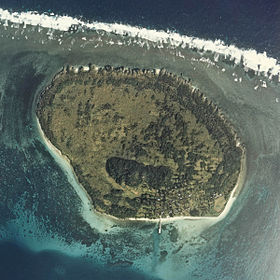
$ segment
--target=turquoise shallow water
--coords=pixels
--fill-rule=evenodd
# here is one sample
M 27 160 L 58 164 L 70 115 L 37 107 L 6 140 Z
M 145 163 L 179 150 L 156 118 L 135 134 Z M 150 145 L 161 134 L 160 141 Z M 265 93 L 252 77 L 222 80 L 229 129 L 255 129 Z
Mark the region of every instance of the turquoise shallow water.
M 152 44 L 141 46 L 132 39 L 115 35 L 97 34 L 91 31 L 74 34 L 64 34 L 57 31 L 54 35 L 63 38 L 62 45 L 56 40 L 47 40 L 47 30 L 38 31 L 38 27 L 13 28 L 1 26 L 0 52 L 0 118 L 1 122 L 0 147 L 0 197 L 0 238 L 12 242 L 1 244 L 3 251 L 10 251 L 19 256 L 14 265 L 22 271 L 27 271 L 23 278 L 18 274 L 13 278 L 8 273 L 6 279 L 29 279 L 34 271 L 37 279 L 69 279 L 69 274 L 74 275 L 72 279 L 84 279 L 89 276 L 99 279 L 216 279 L 278 279 L 280 263 L 279 248 L 279 184 L 280 120 L 279 85 L 260 76 L 248 76 L 242 68 L 222 59 L 215 61 L 210 53 L 202 54 L 193 50 L 177 48 L 159 48 Z M 50 153 L 41 138 L 34 115 L 34 101 L 37 95 L 51 80 L 54 74 L 65 64 L 87 64 L 91 62 L 98 65 L 109 64 L 143 68 L 163 68 L 188 78 L 218 105 L 234 124 L 247 149 L 247 174 L 245 184 L 228 215 L 216 225 L 208 221 L 190 221 L 186 220 L 163 224 L 162 235 L 157 235 L 157 225 L 152 223 L 117 223 L 96 217 L 90 218 L 90 224 L 81 217 L 83 203 L 69 179 L 67 166 Z M 34 256 L 40 260 L 36 266 L 46 262 L 45 268 L 40 271 L 33 268 Z M 1 261 L 0 272 L 11 271 Z M 126 43 L 116 45 L 110 44 L 111 39 Z M 262 87 L 265 80 L 267 87 Z

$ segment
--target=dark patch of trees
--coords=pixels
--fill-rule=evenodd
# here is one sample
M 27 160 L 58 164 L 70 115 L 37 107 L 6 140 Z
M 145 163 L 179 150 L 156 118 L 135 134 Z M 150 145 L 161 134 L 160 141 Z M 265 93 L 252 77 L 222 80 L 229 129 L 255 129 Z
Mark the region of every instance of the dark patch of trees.
M 106 170 L 111 177 L 119 184 L 123 183 L 129 186 L 134 187 L 145 184 L 155 189 L 159 189 L 161 186 L 168 185 L 170 182 L 171 176 L 171 172 L 169 168 L 165 166 L 157 166 L 157 167 L 150 165 L 145 165 L 134 160 L 130 160 L 117 157 L 112 157 L 106 160 Z

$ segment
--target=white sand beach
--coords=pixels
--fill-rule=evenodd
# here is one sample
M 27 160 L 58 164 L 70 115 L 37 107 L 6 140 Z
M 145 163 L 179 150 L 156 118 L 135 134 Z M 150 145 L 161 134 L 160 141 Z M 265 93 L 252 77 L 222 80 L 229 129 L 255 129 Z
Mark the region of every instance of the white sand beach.
M 108 232 L 109 229 L 113 226 L 114 222 L 121 221 L 140 221 L 153 222 L 157 223 L 161 221 L 161 223 L 166 223 L 181 220 L 206 220 L 214 222 L 214 223 L 219 221 L 226 217 L 236 199 L 237 195 L 241 190 L 245 180 L 246 170 L 246 155 L 245 148 L 241 147 L 243 151 L 241 161 L 241 168 L 237 182 L 228 200 L 224 209 L 220 215 L 215 217 L 207 216 L 202 217 L 188 216 L 181 216 L 161 218 L 154 219 L 146 218 L 134 218 L 120 219 L 113 216 L 107 214 L 99 213 L 95 210 L 93 205 L 92 200 L 85 189 L 79 182 L 71 165 L 70 161 L 67 156 L 63 155 L 61 151 L 53 145 L 49 139 L 45 135 L 42 129 L 39 121 L 37 117 L 36 118 L 40 134 L 46 145 L 51 154 L 57 162 L 63 169 L 66 173 L 68 179 L 71 184 L 80 198 L 82 202 L 82 206 L 81 213 L 83 218 L 93 227 L 104 232 Z
M 115 223 L 114 223 L 113 219 L 109 218 L 104 219 L 104 215 L 98 213 L 94 210 L 91 198 L 89 196 L 83 186 L 79 183 L 74 171 L 71 165 L 70 161 L 67 156 L 63 155 L 59 149 L 57 149 L 45 135 L 42 129 L 39 121 L 36 116 L 36 119 L 40 135 L 42 138 L 46 146 L 50 153 L 65 173 L 69 182 L 73 187 L 77 194 L 81 200 L 82 205 L 81 210 L 81 214 L 83 218 L 87 221 L 92 228 L 96 228 L 99 231 L 105 233 L 109 232 L 112 227 Z

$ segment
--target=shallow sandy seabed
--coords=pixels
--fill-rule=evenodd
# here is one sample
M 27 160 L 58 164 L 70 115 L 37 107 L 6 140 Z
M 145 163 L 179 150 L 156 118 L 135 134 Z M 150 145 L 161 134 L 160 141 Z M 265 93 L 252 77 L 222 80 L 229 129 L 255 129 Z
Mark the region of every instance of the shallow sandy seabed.
M 32 98 L 21 100 L 22 87 L 16 87 L 17 91 L 13 91 L 10 83 L 22 82 L 19 68 L 26 69 L 26 65 L 35 70 L 29 75 L 44 74 L 37 88 L 33 89 L 38 94 L 51 80 L 54 74 L 64 65 L 86 65 L 90 62 L 99 65 L 111 64 L 115 66 L 124 65 L 141 68 L 165 68 L 170 72 L 190 78 L 194 84 L 221 108 L 234 125 L 247 150 L 246 175 L 244 184 L 227 215 L 217 223 L 213 219 L 190 220 L 177 220 L 163 224 L 162 235 L 157 235 L 157 225 L 147 222 L 119 222 L 98 216 L 92 216 L 92 211 L 82 211 L 82 216 L 100 233 L 99 240 L 87 248 L 79 243 L 79 238 L 92 234 L 88 228 L 86 234 L 76 225 L 82 207 L 86 206 L 86 197 L 78 190 L 74 177 L 66 163 L 53 154 L 66 175 L 71 184 L 58 185 L 63 189 L 64 195 L 55 183 L 63 179 L 58 176 L 49 181 L 49 189 L 42 189 L 39 182 L 26 185 L 24 198 L 35 191 L 48 192 L 48 202 L 59 211 L 65 213 L 63 220 L 56 221 L 50 217 L 56 213 L 50 212 L 50 206 L 41 207 L 40 216 L 50 218 L 44 220 L 44 224 L 53 223 L 52 231 L 59 249 L 70 253 L 72 248 L 80 248 L 75 250 L 76 254 L 92 256 L 94 262 L 109 264 L 122 260 L 133 261 L 133 269 L 165 279 L 228 279 L 233 275 L 238 279 L 263 279 L 269 269 L 272 273 L 266 279 L 275 279 L 280 267 L 279 244 L 280 210 L 278 203 L 280 196 L 279 190 L 280 144 L 280 121 L 279 84 L 269 81 L 265 78 L 257 75 L 250 78 L 240 66 L 234 66 L 221 60 L 215 61 L 211 54 L 202 54 L 186 49 L 159 48 L 152 45 L 142 47 L 137 44 L 124 45 L 96 44 L 99 37 L 103 43 L 111 40 L 131 40 L 113 35 L 85 33 L 95 40 L 91 43 L 82 39 L 85 34 L 61 34 L 64 40 L 61 45 L 57 40 L 47 41 L 46 31 L 37 32 L 38 27 L 26 28 L 22 34 L 20 29 L 5 27 L 0 27 L 2 36 L 0 50 L 2 62 L 0 70 L 1 111 L 1 146 L 23 152 L 28 160 L 36 155 L 38 170 L 48 153 L 36 150 L 32 151 L 30 147 L 35 146 L 36 140 L 43 141 L 38 129 L 34 112 L 34 92 L 29 93 Z M 48 248 L 47 238 L 52 233 L 40 234 L 44 227 L 37 224 L 38 230 L 28 236 L 25 241 L 38 248 Z M 39 219 L 37 214 L 26 219 L 14 211 L 16 218 L 9 221 L 10 227 L 28 227 L 26 220 Z M 60 223 L 74 225 L 70 232 L 71 240 L 65 239 L 58 228 Z M 76 197 L 75 203 L 80 207 L 65 210 L 66 199 L 71 196 Z M 36 207 L 25 203 L 24 209 L 32 213 Z M 36 202 L 38 207 L 47 203 L 38 196 Z M 10 235 L 1 228 L 2 235 Z M 13 195 L 6 191 L 6 196 Z M 15 78 L 12 73 L 20 77 Z

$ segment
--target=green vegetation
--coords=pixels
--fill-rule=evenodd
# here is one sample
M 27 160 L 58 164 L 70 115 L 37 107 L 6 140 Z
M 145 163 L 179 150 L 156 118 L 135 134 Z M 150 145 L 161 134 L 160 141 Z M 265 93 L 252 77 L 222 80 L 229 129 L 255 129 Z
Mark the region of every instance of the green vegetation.
M 43 130 L 52 143 L 69 158 L 79 180 L 90 196 L 97 211 L 121 218 L 131 217 L 142 218 L 140 217 L 154 218 L 170 216 L 215 216 L 222 212 L 229 196 L 236 183 L 239 174 L 242 151 L 236 144 L 235 135 L 230 124 L 221 117 L 217 108 L 198 91 L 193 89 L 187 82 L 163 71 L 157 74 L 152 71 L 114 69 L 108 66 L 102 69 L 79 73 L 61 72 L 41 96 L 38 105 L 37 114 Z

